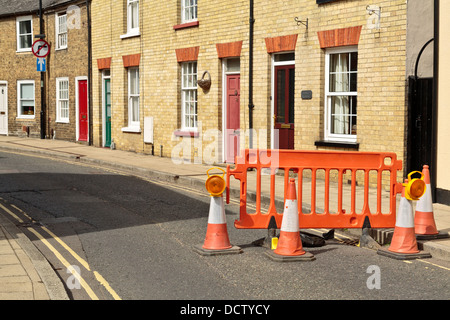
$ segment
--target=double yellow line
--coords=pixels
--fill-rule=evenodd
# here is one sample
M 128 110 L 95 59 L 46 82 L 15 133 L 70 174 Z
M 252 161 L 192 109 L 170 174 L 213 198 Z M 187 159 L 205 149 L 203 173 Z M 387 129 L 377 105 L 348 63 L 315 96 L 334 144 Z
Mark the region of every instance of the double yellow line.
M 27 227 L 27 230 L 36 236 L 56 257 L 72 274 L 79 282 L 88 295 L 93 300 L 99 300 L 98 296 L 97 296 L 89 285 L 54 246 L 47 240 L 38 231 L 31 227 Z M 55 234 L 47 228 L 43 226 L 38 227 L 55 240 L 81 264 L 86 270 L 91 271 L 91 269 L 87 261 L 82 258 L 71 248 Z M 111 295 L 116 300 L 121 300 L 120 296 L 113 290 L 109 284 L 97 271 L 92 271 L 96 279 Z M 24 221 L 16 214 L 0 203 L 0 208 L 20 223 L 24 223 Z M 32 218 L 19 208 L 13 205 L 10 205 L 27 217 L 31 222 L 35 221 Z M 0 200 L 4 200 L 1 197 Z

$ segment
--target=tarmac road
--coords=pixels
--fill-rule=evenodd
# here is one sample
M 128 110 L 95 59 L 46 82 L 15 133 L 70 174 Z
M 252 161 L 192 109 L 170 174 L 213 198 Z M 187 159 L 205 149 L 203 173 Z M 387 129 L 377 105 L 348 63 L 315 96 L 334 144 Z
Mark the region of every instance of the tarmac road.
M 77 300 L 99 299 L 104 300 L 122 299 L 127 300 L 159 299 L 174 300 L 241 300 L 362 299 L 395 299 L 448 300 L 450 296 L 450 262 L 434 259 L 400 261 L 377 255 L 375 251 L 346 244 L 337 239 L 328 240 L 325 246 L 304 249 L 314 254 L 315 261 L 284 263 L 272 261 L 265 254 L 268 249 L 253 245 L 252 242 L 266 235 L 267 230 L 237 230 L 232 226 L 238 211 L 237 203 L 226 206 L 228 229 L 232 244 L 241 246 L 243 254 L 205 257 L 195 253 L 191 247 L 204 242 L 209 208 L 209 195 L 185 188 L 142 179 L 118 171 L 65 160 L 54 161 L 44 156 L 27 156 L 15 153 L 0 152 L 1 177 L 0 182 L 0 202 L 23 221 L 11 217 L 51 263 L 68 289 L 70 298 Z M 75 278 L 69 267 L 76 269 L 80 277 Z

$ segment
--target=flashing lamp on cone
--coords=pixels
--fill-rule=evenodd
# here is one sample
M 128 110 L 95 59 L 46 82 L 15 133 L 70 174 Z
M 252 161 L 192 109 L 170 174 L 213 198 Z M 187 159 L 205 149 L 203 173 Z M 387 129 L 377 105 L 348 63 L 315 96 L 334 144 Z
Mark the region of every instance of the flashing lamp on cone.
M 208 170 L 207 169 L 207 174 L 208 178 L 205 183 L 205 187 L 212 197 L 218 197 L 222 195 L 226 188 L 226 184 L 224 178 L 223 179 L 225 172 L 223 169 L 219 168 L 212 168 Z M 209 172 L 210 171 L 214 169 L 217 169 L 221 171 L 222 171 L 222 175 L 210 175 Z
M 425 194 L 426 189 L 426 185 L 424 181 L 424 177 L 422 172 L 418 171 L 414 171 L 408 174 L 408 182 L 403 184 L 405 187 L 405 198 L 409 200 L 417 200 Z M 412 179 L 411 176 L 416 173 L 419 173 L 422 177 L 418 179 L 419 178 Z
M 400 260 L 423 258 L 430 258 L 431 256 L 428 252 L 424 252 L 419 250 L 415 235 L 414 216 L 412 209 L 412 200 L 417 200 L 424 195 L 426 188 L 422 173 L 417 171 L 409 173 L 408 177 L 403 184 L 402 197 L 400 201 L 399 208 L 396 219 L 395 227 L 390 246 L 387 250 L 383 248 L 377 250 L 377 253 L 388 257 Z M 411 176 L 415 173 L 421 174 L 421 179 L 412 179 Z
M 211 197 L 210 207 L 208 219 L 208 224 L 205 239 L 203 245 L 194 246 L 194 250 L 201 255 L 213 255 L 226 254 L 241 253 L 242 251 L 240 247 L 231 245 L 228 234 L 225 213 L 223 196 L 222 195 L 226 188 L 226 183 L 224 179 L 225 171 L 220 168 L 212 168 L 207 171 L 208 178 L 205 183 L 206 190 L 210 193 Z M 209 172 L 214 169 L 222 170 L 223 175 L 210 175 Z

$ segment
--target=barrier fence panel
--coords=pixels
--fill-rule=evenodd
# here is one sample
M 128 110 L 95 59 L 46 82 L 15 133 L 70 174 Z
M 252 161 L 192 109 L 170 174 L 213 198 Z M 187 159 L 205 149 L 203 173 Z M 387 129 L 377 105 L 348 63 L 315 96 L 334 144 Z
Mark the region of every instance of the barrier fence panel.
M 278 171 L 284 170 L 284 198 L 286 198 L 287 187 L 289 179 L 289 172 L 297 173 L 297 196 L 299 212 L 299 225 L 300 229 L 317 228 L 362 228 L 365 217 L 369 217 L 371 228 L 394 228 L 396 217 L 396 195 L 401 192 L 402 184 L 397 181 L 397 171 L 402 170 L 402 161 L 397 159 L 396 153 L 377 152 L 305 151 L 287 150 L 267 150 L 245 149 L 235 160 L 235 168 L 227 167 L 227 203 L 229 203 L 230 176 L 240 181 L 240 219 L 235 221 L 235 227 L 239 229 L 267 229 L 272 216 L 280 228 L 283 212 L 277 212 L 275 205 L 275 178 Z M 250 169 L 255 169 L 256 175 L 256 212 L 247 212 L 247 199 L 248 173 Z M 265 212 L 261 212 L 261 182 L 262 171 L 270 175 L 270 203 L 268 208 Z M 311 183 L 310 210 L 304 210 L 302 203 L 306 201 L 304 194 L 302 179 L 305 172 L 311 175 Z M 369 203 L 369 176 L 376 176 L 376 210 L 371 211 Z M 324 180 L 324 206 L 320 209 L 316 204 L 318 193 L 316 189 L 319 174 Z M 389 207 L 386 213 L 382 208 L 382 195 L 383 175 L 389 184 Z M 351 176 L 350 197 L 350 203 L 349 208 L 343 206 L 344 185 L 348 184 L 344 180 L 344 176 Z M 331 175 L 337 176 L 337 198 L 333 193 L 333 201 L 337 201 L 331 205 L 336 210 L 330 210 L 330 180 Z M 364 182 L 362 199 L 358 199 L 357 188 L 357 173 L 362 173 Z M 356 210 L 356 204 L 359 200 L 363 201 L 361 210 Z

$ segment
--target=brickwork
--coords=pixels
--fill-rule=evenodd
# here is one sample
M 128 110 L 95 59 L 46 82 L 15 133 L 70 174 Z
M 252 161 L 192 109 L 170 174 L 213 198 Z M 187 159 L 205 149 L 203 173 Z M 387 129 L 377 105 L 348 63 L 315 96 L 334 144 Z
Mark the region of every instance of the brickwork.
M 76 106 L 75 77 L 88 77 L 88 47 L 86 7 L 83 2 L 74 1 L 71 5 L 77 5 L 80 10 L 79 15 L 79 28 L 68 29 L 67 49 L 56 50 L 55 37 L 55 17 L 57 12 L 66 12 L 67 6 L 44 10 L 44 31 L 46 36 L 45 40 L 50 44 L 51 50 L 47 58 L 47 70 L 45 74 L 46 116 L 46 129 L 45 136 L 50 139 L 56 131 L 55 138 L 72 141 L 76 141 Z M 41 83 L 40 73 L 36 70 L 36 58 L 31 51 L 27 52 L 17 52 L 16 33 L 16 16 L 0 18 L 0 27 L 4 32 L 0 34 L 2 61 L 5 61 L 0 66 L 0 81 L 8 81 L 8 132 L 12 135 L 40 137 Z M 22 119 L 18 117 L 17 80 L 34 80 L 35 100 L 34 118 Z M 56 122 L 56 78 L 67 77 L 69 81 L 69 123 Z M 37 15 L 32 15 L 33 35 L 32 42 L 37 39 L 33 36 L 39 33 L 39 19 Z
M 249 127 L 248 101 L 249 57 L 249 10 L 247 2 L 234 0 L 220 2 L 200 1 L 198 7 L 198 23 L 184 25 L 180 24 L 180 1 L 140 1 L 140 36 L 123 37 L 126 32 L 126 1 L 99 0 L 92 3 L 92 32 L 93 60 L 111 58 L 112 109 L 112 136 L 118 149 L 147 153 L 152 153 L 152 145 L 144 142 L 144 117 L 154 117 L 154 153 L 158 156 L 162 146 L 163 156 L 170 156 L 172 151 L 183 138 L 193 146 L 191 154 L 182 156 L 188 159 L 210 148 L 212 139 L 207 139 L 201 134 L 197 137 L 183 137 L 174 135 L 181 127 L 180 65 L 177 61 L 177 49 L 198 48 L 198 77 L 206 70 L 211 74 L 212 84 L 208 92 L 198 88 L 198 118 L 203 135 L 208 129 L 223 130 L 222 107 L 223 103 L 222 62 L 218 55 L 217 45 L 242 41 L 240 52 L 240 113 L 241 132 Z M 292 41 L 295 37 L 295 149 L 337 149 L 330 146 L 316 147 L 315 142 L 324 139 L 325 50 L 320 47 L 319 32 L 342 29 L 353 30 L 347 34 L 348 42 L 335 40 L 335 44 L 353 44 L 358 33 L 358 79 L 357 142 L 361 151 L 393 151 L 403 160 L 405 149 L 405 123 L 406 119 L 405 88 L 406 2 L 402 0 L 383 1 L 377 5 L 382 8 L 379 29 L 369 29 L 366 22 L 373 17 L 365 10 L 373 1 L 338 1 L 320 5 L 310 0 L 290 0 L 286 1 L 255 1 L 253 88 L 253 125 L 256 130 L 268 130 L 268 138 L 259 147 L 270 147 L 273 111 L 271 53 L 292 49 Z M 125 132 L 127 111 L 127 73 L 123 63 L 123 55 L 140 54 L 140 132 Z M 101 147 L 103 136 L 103 119 L 101 70 L 93 69 L 94 144 Z M 216 145 L 215 154 L 221 162 L 222 144 L 220 136 Z M 302 101 L 302 90 L 312 90 L 312 99 Z M 297 16 L 302 21 L 308 19 L 308 28 L 294 20 Z M 345 33 L 336 32 L 337 36 L 346 37 Z M 266 39 L 278 39 L 279 43 Z

